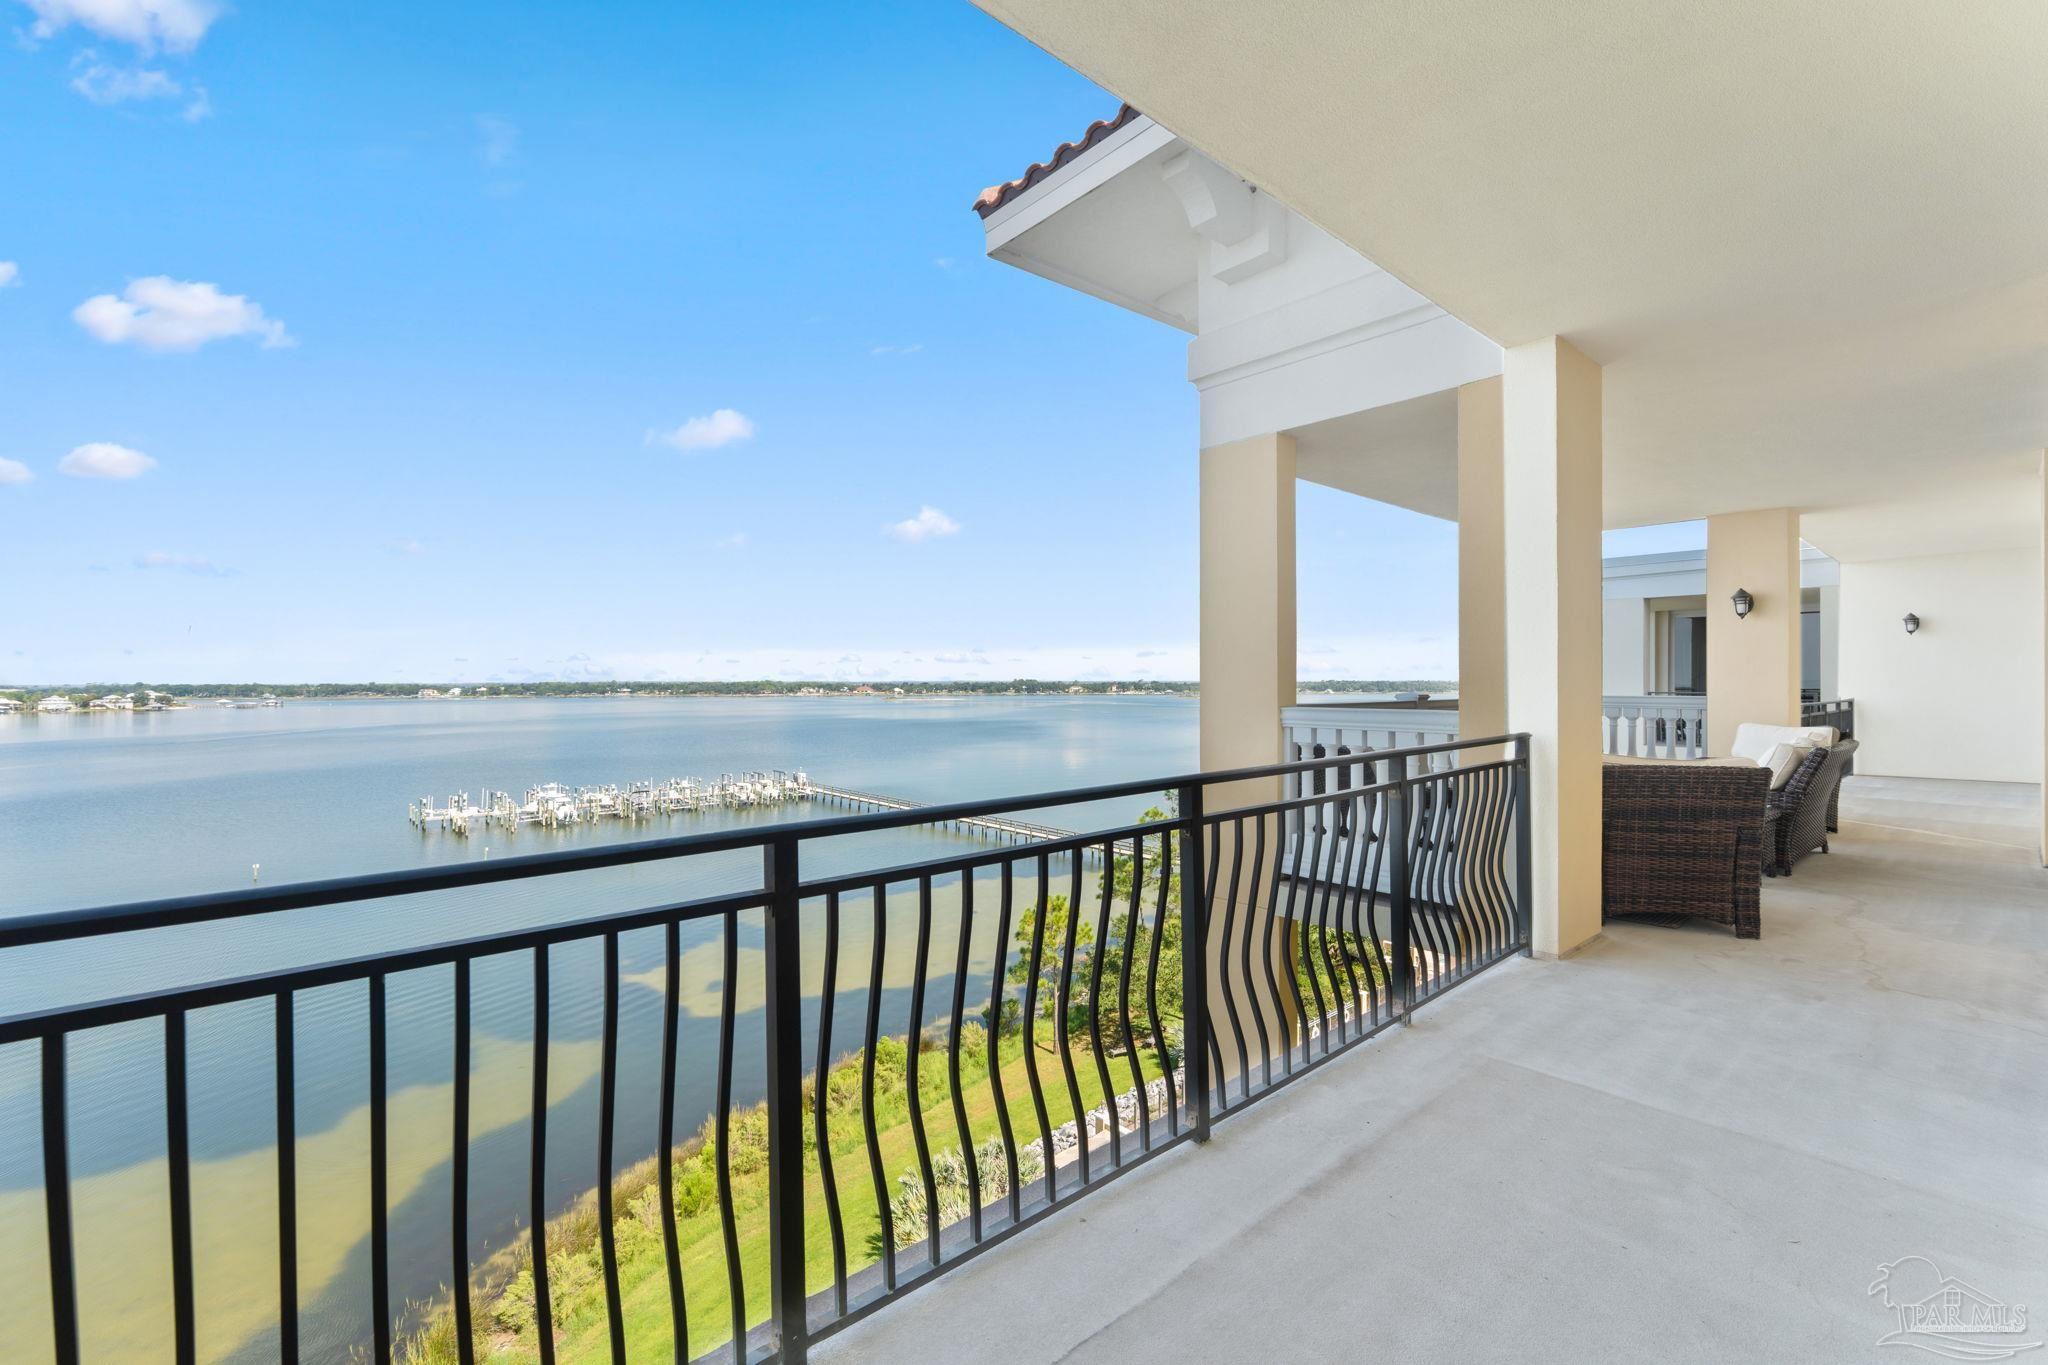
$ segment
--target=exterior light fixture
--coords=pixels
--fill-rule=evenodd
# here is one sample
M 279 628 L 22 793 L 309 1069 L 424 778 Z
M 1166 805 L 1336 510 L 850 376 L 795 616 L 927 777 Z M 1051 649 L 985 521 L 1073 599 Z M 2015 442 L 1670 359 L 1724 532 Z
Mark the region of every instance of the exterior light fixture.
M 1920 626 L 1920 618 L 1915 614 L 1909 612 L 1902 620 L 1907 634 L 1911 635 L 1917 632 Z
M 1746 618 L 1754 608 L 1754 598 L 1746 589 L 1738 588 L 1732 596 L 1731 600 L 1735 614 L 1740 619 Z

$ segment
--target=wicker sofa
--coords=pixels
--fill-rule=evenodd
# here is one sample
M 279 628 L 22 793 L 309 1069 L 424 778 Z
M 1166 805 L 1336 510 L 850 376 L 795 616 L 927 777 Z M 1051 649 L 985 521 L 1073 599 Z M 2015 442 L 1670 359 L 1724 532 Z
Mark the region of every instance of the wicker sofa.
M 1603 765 L 1603 920 L 1635 916 L 1688 916 L 1730 926 L 1740 939 L 1760 936 L 1759 891 L 1764 857 L 1763 834 L 1770 773 L 1749 763 L 1610 762 Z
M 1790 876 L 1796 861 L 1814 851 L 1828 852 L 1828 835 L 1839 828 L 1839 791 L 1841 779 L 1857 747 L 1855 739 L 1843 738 L 1829 748 L 1813 750 L 1782 788 L 1769 792 L 1768 805 L 1780 815 L 1769 823 L 1773 846 L 1765 850 L 1767 870 L 1773 875 Z

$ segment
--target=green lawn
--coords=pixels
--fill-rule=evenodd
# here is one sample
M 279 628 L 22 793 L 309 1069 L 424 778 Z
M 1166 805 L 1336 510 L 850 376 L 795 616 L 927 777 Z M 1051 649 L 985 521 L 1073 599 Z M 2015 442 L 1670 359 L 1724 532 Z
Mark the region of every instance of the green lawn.
M 731 1302 L 721 1223 L 715 1194 L 713 1144 L 707 1131 L 676 1154 L 677 1236 L 683 1271 L 690 1355 L 699 1355 L 730 1339 Z M 666 1265 L 661 1241 L 655 1163 L 650 1159 L 615 1182 L 615 1225 L 628 1353 L 632 1359 L 667 1357 L 672 1345 Z M 559 1358 L 565 1362 L 610 1359 L 593 1196 L 549 1225 L 550 1285 Z M 829 1076 L 827 1128 L 850 1275 L 877 1260 L 870 1246 L 880 1227 L 860 1108 L 860 1059 L 855 1056 L 833 1067 Z M 766 1319 L 769 1304 L 765 1109 L 734 1114 L 731 1141 L 733 1196 L 749 1325 Z M 523 1251 L 502 1254 L 485 1278 L 502 1289 L 480 1290 L 475 1299 L 478 1358 L 508 1365 L 539 1359 L 531 1324 L 532 1292 Z M 876 1118 L 880 1148 L 893 1199 L 899 1175 L 917 1170 L 901 1041 L 886 1039 L 877 1051 Z M 920 1056 L 919 1103 L 932 1156 L 961 1146 L 942 1046 Z M 962 1038 L 962 1091 L 973 1145 L 1000 1131 L 984 1041 L 971 1025 Z M 822 1176 L 806 1135 L 806 1240 L 811 1290 L 832 1284 L 832 1248 Z M 1017 1144 L 1035 1144 L 1040 1136 L 1019 1036 L 998 1042 L 1004 1092 Z M 455 1360 L 452 1317 L 443 1305 L 407 1347 L 402 1358 L 420 1365 Z M 1038 1065 L 1051 1122 L 1056 1127 L 1074 1117 L 1059 1059 L 1042 1027 Z M 1072 1053 L 1084 1109 L 1103 1103 L 1093 1053 L 1084 1041 Z M 1110 1056 L 1111 1091 L 1119 1094 L 1132 1086 L 1129 1057 Z M 1148 1046 L 1139 1052 L 1146 1081 L 1159 1075 L 1158 1057 Z

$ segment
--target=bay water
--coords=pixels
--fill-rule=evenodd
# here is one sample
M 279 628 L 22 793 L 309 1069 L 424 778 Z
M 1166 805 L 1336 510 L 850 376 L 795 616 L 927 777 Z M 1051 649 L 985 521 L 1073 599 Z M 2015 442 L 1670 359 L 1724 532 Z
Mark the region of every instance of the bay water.
M 1196 703 L 1188 698 L 1074 696 L 1014 698 L 593 698 L 288 702 L 278 708 L 0 718 L 0 916 L 271 885 L 834 814 L 807 803 L 545 829 L 420 832 L 406 820 L 409 801 L 557 781 L 570 787 L 775 768 L 806 771 L 814 780 L 924 802 L 996 797 L 1189 772 L 1196 766 Z M 0 1014 L 37 1010 L 597 915 L 761 885 L 758 854 L 724 854 L 0 952 Z M 70 1135 L 82 1323 L 90 1359 L 170 1359 L 162 1022 L 147 1021 L 74 1034 L 68 1046 Z M 273 1003 L 261 999 L 193 1012 L 189 1022 L 195 1264 L 203 1359 L 275 1359 L 277 1323 Z M 355 982 L 299 992 L 295 1004 L 302 1356 L 343 1360 L 370 1338 L 366 986 Z M 439 966 L 389 977 L 390 1198 L 393 1298 L 418 1303 L 441 1292 L 453 1273 L 448 1224 L 453 1006 L 450 969 Z M 473 968 L 470 1258 L 516 1238 L 525 1220 L 534 991 L 530 952 L 480 959 Z M 11 1326 L 6 1358 L 46 1359 L 49 1345 L 36 1048 L 0 1047 L 0 1312 Z M 551 950 L 547 1198 L 555 1212 L 595 1185 L 602 958 L 594 938 Z M 621 935 L 616 1165 L 621 1168 L 655 1149 L 663 951 L 659 929 Z M 677 1133 L 693 1132 L 713 1104 L 723 966 L 717 920 L 684 925 Z M 889 887 L 884 1013 L 896 1035 L 946 1014 L 959 926 L 958 887 L 937 896 L 924 1021 L 908 1019 L 915 887 Z M 806 843 L 805 879 L 949 857 L 977 846 L 966 834 L 907 830 Z M 735 1102 L 761 1095 L 758 913 L 741 915 Z M 834 1052 L 857 1046 L 870 960 L 867 906 L 845 916 Z M 1162 795 L 1020 813 L 1020 818 L 1080 830 L 1133 819 Z M 999 952 L 989 915 L 970 916 L 969 990 L 985 999 Z M 811 916 L 806 917 L 807 1028 L 823 981 Z

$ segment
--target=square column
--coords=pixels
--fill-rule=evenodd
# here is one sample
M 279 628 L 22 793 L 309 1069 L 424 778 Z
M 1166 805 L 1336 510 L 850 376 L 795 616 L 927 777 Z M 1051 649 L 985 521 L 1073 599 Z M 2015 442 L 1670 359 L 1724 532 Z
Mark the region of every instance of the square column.
M 1276 433 L 1208 448 L 1200 454 L 1200 759 L 1203 770 L 1270 764 L 1281 760 L 1281 709 L 1296 701 L 1295 443 L 1291 436 Z M 1211 792 L 1211 808 L 1278 798 L 1278 779 L 1239 793 Z
M 1200 761 L 1204 771 L 1273 764 L 1282 757 L 1281 709 L 1296 701 L 1296 452 L 1293 437 L 1276 433 L 1210 447 L 1200 454 Z M 1268 1047 L 1276 1050 L 1283 1032 L 1303 1032 L 1288 992 L 1271 990 L 1267 982 L 1293 980 L 1295 922 L 1274 914 L 1271 893 L 1250 894 L 1255 886 L 1268 886 L 1285 823 L 1269 814 L 1220 824 L 1209 848 L 1217 894 L 1209 909 L 1213 927 L 1206 959 L 1208 1009 L 1223 1059 L 1222 1080 L 1237 1082 L 1243 1067 L 1262 1066 L 1254 1035 L 1264 1029 Z M 1209 787 L 1203 796 L 1206 814 L 1279 801 L 1284 783 L 1277 777 Z
M 1798 511 L 1781 508 L 1708 517 L 1706 578 L 1708 749 L 1711 756 L 1726 756 L 1738 725 L 1748 722 L 1796 726 L 1800 715 L 1801 647 L 1801 597 Z M 1746 619 L 1737 617 L 1731 599 L 1739 588 L 1750 593 L 1755 603 Z
M 1598 935 L 1601 925 L 1602 405 L 1600 368 L 1560 338 L 1552 337 L 1505 350 L 1503 377 L 1503 483 L 1505 516 L 1502 539 L 1506 613 L 1508 729 L 1531 735 L 1530 783 L 1531 885 L 1525 889 L 1537 956 L 1565 957 Z
M 1457 398 L 1458 522 L 1458 704 L 1460 738 L 1473 738 L 1504 733 L 1507 729 L 1507 662 L 1505 580 L 1502 540 L 1504 509 L 1502 482 L 1502 381 L 1496 376 L 1461 386 Z

